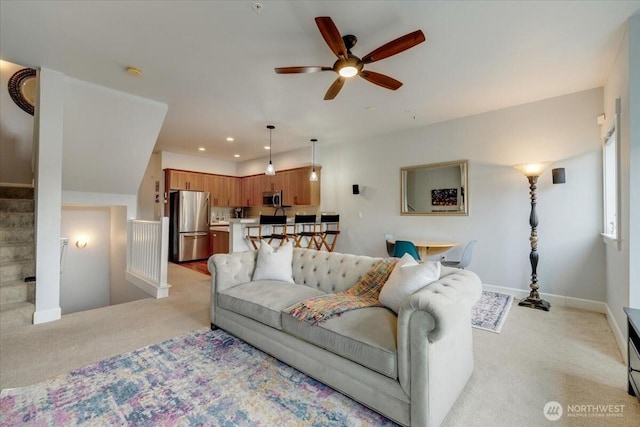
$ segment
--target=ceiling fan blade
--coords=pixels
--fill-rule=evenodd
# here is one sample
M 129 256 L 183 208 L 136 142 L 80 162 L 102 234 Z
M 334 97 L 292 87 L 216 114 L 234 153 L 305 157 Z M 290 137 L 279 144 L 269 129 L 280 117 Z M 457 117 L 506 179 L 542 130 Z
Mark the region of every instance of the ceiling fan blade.
M 285 74 L 306 73 L 311 73 L 323 71 L 329 71 L 333 69 L 331 67 L 317 66 L 296 66 L 292 67 L 280 67 L 274 69 L 277 74 Z
M 391 90 L 396 90 L 403 85 L 403 83 L 388 76 L 378 73 L 370 71 L 361 71 L 360 76 L 366 80 L 372 83 Z
M 324 99 L 325 100 L 331 100 L 335 98 L 338 94 L 342 88 L 344 84 L 346 79 L 342 77 L 338 77 L 330 87 L 326 93 Z
M 372 63 L 404 51 L 411 48 L 420 43 L 424 42 L 427 39 L 421 30 L 417 30 L 396 39 L 376 49 L 363 57 L 361 61 L 365 64 Z
M 348 58 L 348 53 L 341 35 L 333 21 L 330 17 L 316 17 L 315 21 L 325 41 L 335 55 L 339 57 Z

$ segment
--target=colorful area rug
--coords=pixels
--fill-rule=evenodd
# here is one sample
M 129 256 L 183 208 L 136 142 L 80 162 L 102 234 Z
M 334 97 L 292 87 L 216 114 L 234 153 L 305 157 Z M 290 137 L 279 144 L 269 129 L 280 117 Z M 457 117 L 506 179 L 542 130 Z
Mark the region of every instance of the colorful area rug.
M 508 314 L 512 304 L 513 296 L 495 292 L 483 291 L 480 299 L 475 305 L 472 310 L 472 326 L 476 328 L 496 333 L 500 333 Z
M 396 426 L 392 422 L 334 390 L 222 331 L 200 330 L 115 357 L 31 386 L 4 390 L 0 394 L 0 425 L 59 426 L 93 425 L 98 426 L 126 425 L 131 426 L 352 426 Z

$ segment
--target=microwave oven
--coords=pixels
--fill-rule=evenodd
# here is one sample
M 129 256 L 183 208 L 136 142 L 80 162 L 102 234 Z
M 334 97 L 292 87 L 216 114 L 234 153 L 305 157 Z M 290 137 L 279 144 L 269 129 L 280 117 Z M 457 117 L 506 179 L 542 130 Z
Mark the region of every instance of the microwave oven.
M 275 190 L 271 191 L 267 191 L 263 192 L 262 197 L 262 204 L 263 206 L 282 207 L 282 190 Z

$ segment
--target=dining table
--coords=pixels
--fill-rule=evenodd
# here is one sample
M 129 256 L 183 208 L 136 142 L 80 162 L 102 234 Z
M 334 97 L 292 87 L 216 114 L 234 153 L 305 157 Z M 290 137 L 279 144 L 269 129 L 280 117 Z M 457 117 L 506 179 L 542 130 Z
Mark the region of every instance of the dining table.
M 458 245 L 458 242 L 446 241 L 438 241 L 426 239 L 397 239 L 398 240 L 404 240 L 411 241 L 416 247 L 421 258 L 421 259 L 425 259 L 429 256 L 437 255 L 445 252 Z M 396 239 L 391 239 L 390 238 L 389 243 L 395 244 Z

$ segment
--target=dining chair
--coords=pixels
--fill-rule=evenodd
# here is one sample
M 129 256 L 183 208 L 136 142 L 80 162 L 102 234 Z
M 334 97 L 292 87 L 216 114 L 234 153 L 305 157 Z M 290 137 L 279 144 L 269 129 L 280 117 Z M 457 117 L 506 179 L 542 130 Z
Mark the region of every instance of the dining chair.
M 312 248 L 314 245 L 316 250 L 321 248 L 321 224 L 317 223 L 316 215 L 302 215 L 296 214 L 294 218 L 294 232 L 291 237 L 294 239 L 296 247 L 302 247 L 303 240 L 308 239 L 308 242 L 306 248 Z
M 391 239 L 392 241 L 393 237 L 392 235 L 388 233 L 384 235 L 386 243 L 386 249 L 389 257 L 393 257 L 394 253 L 395 243 L 391 243 L 390 241 Z
M 421 259 L 417 249 L 413 242 L 409 241 L 401 240 L 396 240 L 394 250 L 393 257 L 401 258 L 405 253 L 409 253 L 416 261 L 420 261 Z
M 470 263 L 474 246 L 477 240 L 470 240 L 466 246 L 461 257 L 459 261 L 442 261 L 441 264 L 445 266 L 458 268 L 465 269 Z
M 280 240 L 279 245 L 281 245 L 288 240 L 288 236 L 286 232 L 286 226 L 287 217 L 283 215 L 260 215 L 259 225 L 251 226 L 246 226 L 247 233 L 246 237 L 251 243 L 254 249 L 258 249 L 259 242 L 262 240 L 266 240 L 270 245 L 273 240 Z M 270 228 L 270 234 L 263 234 L 266 228 Z M 252 230 L 257 230 L 257 234 L 251 234 Z
M 321 214 L 321 223 L 324 225 L 324 229 L 321 234 L 321 248 L 324 244 L 328 252 L 332 252 L 334 249 L 338 239 L 340 233 L 339 224 L 339 215 L 329 215 Z

